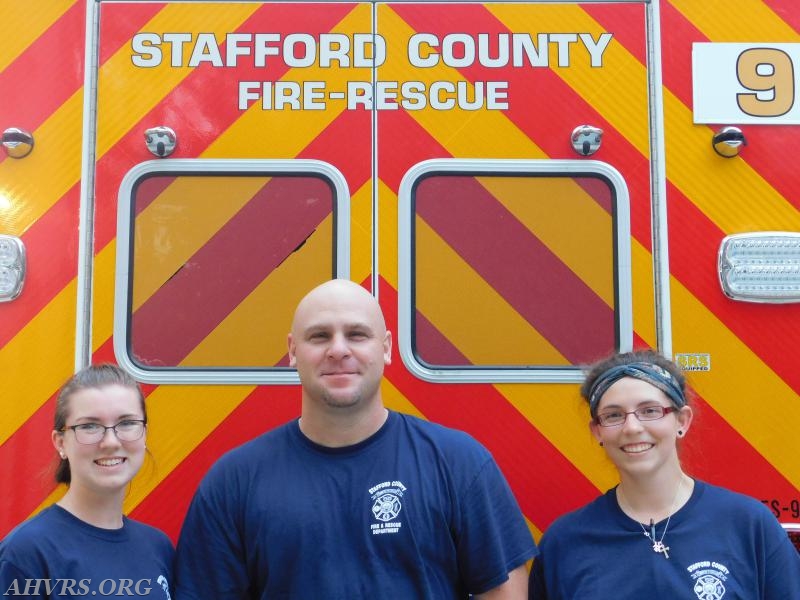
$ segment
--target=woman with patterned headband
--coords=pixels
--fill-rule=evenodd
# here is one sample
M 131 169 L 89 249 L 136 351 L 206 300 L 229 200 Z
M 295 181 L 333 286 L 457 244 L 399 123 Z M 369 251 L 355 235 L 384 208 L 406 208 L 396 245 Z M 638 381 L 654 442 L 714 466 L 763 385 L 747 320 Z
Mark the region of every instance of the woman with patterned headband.
M 678 443 L 690 430 L 693 414 L 687 402 L 684 376 L 675 364 L 652 350 L 613 355 L 591 367 L 580 391 L 591 413 L 590 430 L 619 472 L 620 483 L 593 502 L 556 520 L 545 532 L 530 576 L 529 597 L 533 600 L 568 600 L 592 598 L 651 598 L 699 600 L 800 600 L 800 556 L 771 512 L 760 501 L 692 478 L 683 471 L 678 454 Z

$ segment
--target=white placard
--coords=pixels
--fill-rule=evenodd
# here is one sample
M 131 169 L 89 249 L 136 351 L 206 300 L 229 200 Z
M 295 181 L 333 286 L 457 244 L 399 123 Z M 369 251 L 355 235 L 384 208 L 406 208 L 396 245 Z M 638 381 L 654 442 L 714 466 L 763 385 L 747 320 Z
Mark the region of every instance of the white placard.
M 693 105 L 694 123 L 737 124 L 800 124 L 800 96 L 798 82 L 800 75 L 800 44 L 780 43 L 694 43 L 693 48 Z

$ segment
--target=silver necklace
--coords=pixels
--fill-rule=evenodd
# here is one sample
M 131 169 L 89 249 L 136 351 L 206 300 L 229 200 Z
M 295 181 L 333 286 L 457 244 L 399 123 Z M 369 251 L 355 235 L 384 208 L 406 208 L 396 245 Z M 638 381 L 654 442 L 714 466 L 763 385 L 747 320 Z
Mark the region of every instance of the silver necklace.
M 652 548 L 655 553 L 662 553 L 666 559 L 670 559 L 668 552 L 671 548 L 664 544 L 664 539 L 669 526 L 671 515 L 675 512 L 676 505 L 683 482 L 683 476 L 681 476 L 672 504 L 664 529 L 661 535 L 660 539 L 656 539 L 656 532 L 654 520 L 650 518 L 650 531 L 648 532 L 644 525 L 640 521 L 636 520 L 642 529 L 643 533 L 652 543 Z
M 656 531 L 653 518 L 650 519 L 650 532 L 648 532 L 644 525 L 640 522 L 637 521 L 642 529 L 644 534 L 652 543 L 652 548 L 654 552 L 663 554 L 666 559 L 670 559 L 668 552 L 670 548 L 663 543 L 666 533 L 668 529 L 671 517 L 675 510 L 678 498 L 683 481 L 683 477 L 682 476 L 677 488 L 665 526 L 660 539 L 656 540 Z
M 651 532 L 647 531 L 642 523 L 639 523 L 645 536 L 653 542 L 652 548 L 655 553 L 663 553 L 665 558 L 669 560 L 669 556 L 668 552 L 670 548 L 663 543 L 663 541 L 669 525 L 670 517 L 668 517 L 667 522 L 661 536 L 661 539 L 657 540 L 655 539 L 656 535 L 654 522 L 651 517 L 650 526 Z

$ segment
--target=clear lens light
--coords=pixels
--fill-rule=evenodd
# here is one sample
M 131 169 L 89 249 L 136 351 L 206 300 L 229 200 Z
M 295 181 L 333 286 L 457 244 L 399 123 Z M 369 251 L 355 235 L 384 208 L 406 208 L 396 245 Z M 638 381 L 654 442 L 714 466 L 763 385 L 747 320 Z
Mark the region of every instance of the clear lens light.
M 7 302 L 16 299 L 20 294 L 24 283 L 26 268 L 26 261 L 24 244 L 20 239 L 14 236 L 0 234 L 0 302 Z
M 5 297 L 13 296 L 19 285 L 19 273 L 17 270 L 4 266 L 0 266 L 0 298 Z
M 19 264 L 20 254 L 18 246 L 11 238 L 0 236 L 0 266 L 10 267 Z
M 779 303 L 800 302 L 800 233 L 788 232 L 757 232 L 731 235 L 723 239 L 718 256 L 718 271 L 723 292 L 730 298 L 742 301 L 768 303 Z

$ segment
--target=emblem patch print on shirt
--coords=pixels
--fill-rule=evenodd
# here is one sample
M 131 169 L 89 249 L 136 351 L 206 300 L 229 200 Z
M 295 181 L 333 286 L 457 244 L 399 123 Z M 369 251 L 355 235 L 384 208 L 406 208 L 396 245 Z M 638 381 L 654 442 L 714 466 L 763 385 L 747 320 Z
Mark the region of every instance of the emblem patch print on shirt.
M 728 579 L 729 571 L 727 567 L 721 563 L 710 561 L 701 561 L 690 565 L 687 569 L 691 575 L 694 582 L 693 590 L 699 600 L 720 600 L 724 597 L 726 590 L 724 583 Z
M 400 516 L 402 509 L 403 496 L 406 491 L 406 487 L 399 480 L 381 482 L 368 490 L 372 501 L 371 510 L 374 521 L 370 526 L 373 535 L 392 534 L 398 533 L 402 526 L 402 521 Z

